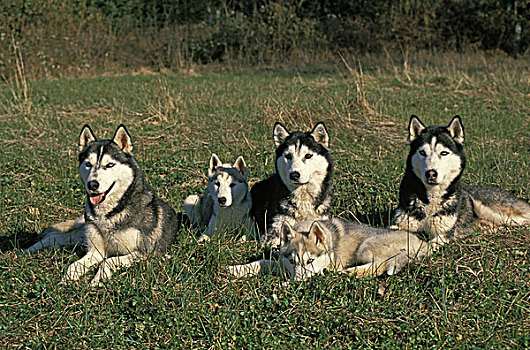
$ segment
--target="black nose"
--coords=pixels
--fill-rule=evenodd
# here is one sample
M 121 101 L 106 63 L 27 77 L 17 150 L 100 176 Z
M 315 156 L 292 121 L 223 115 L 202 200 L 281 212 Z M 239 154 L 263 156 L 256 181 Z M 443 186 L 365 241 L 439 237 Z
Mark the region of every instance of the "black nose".
M 431 180 L 436 180 L 437 176 L 438 175 L 436 170 L 427 170 L 425 173 L 425 175 L 426 179 Z
M 95 180 L 93 180 L 88 182 L 87 186 L 89 190 L 94 191 L 98 189 L 99 187 L 99 183 Z
M 300 176 L 300 173 L 296 171 L 292 172 L 291 172 L 289 176 L 291 180 L 295 181 L 299 180 Z
M 219 196 L 218 201 L 220 205 L 224 205 L 225 204 L 227 200 L 226 197 L 220 197 Z

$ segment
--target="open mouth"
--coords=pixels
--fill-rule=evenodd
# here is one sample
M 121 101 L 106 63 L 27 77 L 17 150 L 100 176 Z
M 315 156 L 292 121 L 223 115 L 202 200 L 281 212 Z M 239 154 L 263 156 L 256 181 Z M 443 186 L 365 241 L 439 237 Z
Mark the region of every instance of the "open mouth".
M 96 194 L 88 194 L 90 202 L 94 205 L 97 205 L 103 202 L 108 194 L 114 186 L 115 182 L 113 182 L 111 186 L 110 186 L 108 190 L 102 193 Z
M 300 186 L 307 184 L 309 182 L 303 182 L 291 180 L 291 182 L 293 185 Z
M 433 186 L 438 185 L 438 183 L 437 179 L 427 179 L 426 182 L 428 185 L 432 185 Z

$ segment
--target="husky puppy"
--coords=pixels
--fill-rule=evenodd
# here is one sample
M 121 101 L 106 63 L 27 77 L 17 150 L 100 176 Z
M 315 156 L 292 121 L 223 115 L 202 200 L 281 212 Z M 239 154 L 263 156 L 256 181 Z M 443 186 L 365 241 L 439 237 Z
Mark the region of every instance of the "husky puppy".
M 448 126 L 425 126 L 416 115 L 410 118 L 409 131 L 410 150 L 407 160 L 405 173 L 400 186 L 399 197 L 399 205 L 395 212 L 393 227 L 413 232 L 446 242 L 457 238 L 477 228 L 477 224 L 486 226 L 497 225 L 530 225 L 530 204 L 505 191 L 490 186 L 463 186 L 460 181 L 466 165 L 466 159 L 464 151 L 464 129 L 460 116 L 455 116 Z
M 318 122 L 310 132 L 297 131 L 290 133 L 280 122 L 276 122 L 273 131 L 273 138 L 276 149 L 276 173 L 270 177 L 254 185 L 251 190 L 253 201 L 251 214 L 262 237 L 262 241 L 272 248 L 278 248 L 280 244 L 280 230 L 284 222 L 292 224 L 303 221 L 328 219 L 329 210 L 332 198 L 333 159 L 329 147 L 329 135 L 323 122 Z
M 303 280 L 327 270 L 346 273 L 358 277 L 384 274 L 391 275 L 397 273 L 408 263 L 412 261 L 419 261 L 432 252 L 435 247 L 423 241 L 410 232 L 371 227 L 366 225 L 354 223 L 338 218 L 334 218 L 330 220 L 300 223 L 292 227 L 286 221 L 282 228 L 282 245 L 280 249 L 280 258 L 278 262 L 270 260 L 261 260 L 249 264 L 230 266 L 228 271 L 237 277 L 268 273 L 286 272 L 294 281 Z
M 79 140 L 79 166 L 78 170 L 86 192 L 86 201 L 84 217 L 53 226 L 49 230 L 49 235 L 26 251 L 30 252 L 61 245 L 72 238 L 83 240 L 87 248 L 86 255 L 69 266 L 63 281 L 77 281 L 93 266 L 101 264 L 90 285 L 99 285 L 103 279 L 109 278 L 118 267 L 130 265 L 150 254 L 160 254 L 173 242 L 177 226 L 177 218 L 173 209 L 165 202 L 158 197 L 145 181 L 143 174 L 132 153 L 133 147 L 130 135 L 123 124 L 118 127 L 112 140 L 97 140 L 89 126 L 85 125 L 81 132 Z
M 247 181 L 248 173 L 248 169 L 242 156 L 238 157 L 234 164 L 223 164 L 216 154 L 212 154 L 209 164 L 208 175 L 208 186 L 202 197 L 195 195 L 191 195 L 186 198 L 184 202 L 184 209 L 192 224 L 196 225 L 201 229 L 206 231 L 199 239 L 199 241 L 207 240 L 213 235 L 221 230 L 232 229 L 243 227 L 245 231 L 252 233 L 253 229 L 253 225 L 249 215 L 249 211 L 252 205 L 252 201 Z

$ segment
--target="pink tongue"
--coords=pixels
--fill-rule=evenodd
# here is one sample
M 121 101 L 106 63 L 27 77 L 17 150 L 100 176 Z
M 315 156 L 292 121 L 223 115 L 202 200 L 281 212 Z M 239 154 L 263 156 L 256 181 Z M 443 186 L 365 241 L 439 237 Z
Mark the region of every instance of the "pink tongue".
M 104 198 L 105 194 L 103 193 L 95 196 L 89 196 L 90 202 L 94 205 L 96 205 L 100 203 Z

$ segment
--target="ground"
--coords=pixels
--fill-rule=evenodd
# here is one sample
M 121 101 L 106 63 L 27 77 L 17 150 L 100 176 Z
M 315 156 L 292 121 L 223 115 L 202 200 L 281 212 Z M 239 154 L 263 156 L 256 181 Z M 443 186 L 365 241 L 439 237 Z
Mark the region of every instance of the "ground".
M 185 196 L 204 191 L 209 157 L 213 151 L 224 161 L 233 161 L 241 154 L 249 166 L 251 184 L 274 172 L 272 126 L 279 120 L 291 130 L 308 130 L 318 121 L 326 122 L 336 163 L 334 215 L 380 226 L 386 224 L 395 204 L 407 152 L 408 118 L 415 113 L 427 124 L 446 125 L 456 113 L 462 116 L 466 134 L 466 150 L 469 160 L 463 183 L 497 185 L 529 200 L 530 128 L 528 69 L 523 62 L 499 56 L 457 55 L 412 57 L 406 64 L 375 59 L 340 61 L 333 68 L 300 70 L 296 68 L 223 70 L 194 68 L 193 74 L 174 72 L 31 81 L 27 90 L 13 82 L 0 85 L 0 294 L 0 347 L 137 348 L 437 348 L 445 347 L 514 348 L 530 347 L 529 229 L 506 230 L 496 233 L 477 233 L 446 247 L 432 257 L 389 278 L 357 279 L 333 273 L 285 286 L 281 278 L 272 276 L 235 280 L 228 275 L 225 266 L 246 262 L 261 255 L 255 242 L 240 243 L 232 234 L 202 245 L 188 228 L 178 232 L 177 240 L 165 258 L 151 258 L 117 274 L 101 289 L 88 288 L 88 278 L 76 285 L 59 285 L 67 266 L 78 257 L 75 252 L 63 251 L 26 256 L 19 250 L 33 241 L 44 227 L 83 213 L 84 193 L 77 175 L 77 139 L 82 126 L 88 122 L 98 138 L 110 138 L 118 125 L 124 122 L 132 136 L 135 155 L 154 189 L 180 213 Z

